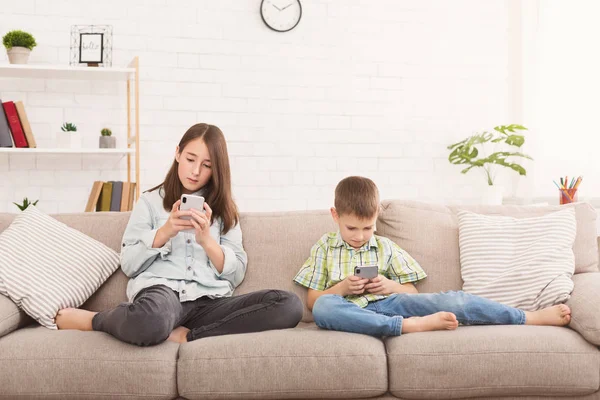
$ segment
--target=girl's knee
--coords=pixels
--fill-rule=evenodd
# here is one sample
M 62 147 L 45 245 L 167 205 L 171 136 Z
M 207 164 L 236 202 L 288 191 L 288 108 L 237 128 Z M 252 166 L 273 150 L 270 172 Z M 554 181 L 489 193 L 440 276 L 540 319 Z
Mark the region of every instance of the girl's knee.
M 280 296 L 280 301 L 283 305 L 283 310 L 286 320 L 285 324 L 287 328 L 292 328 L 296 326 L 301 320 L 303 315 L 304 307 L 303 303 L 297 295 L 293 293 L 285 291 L 278 291 Z

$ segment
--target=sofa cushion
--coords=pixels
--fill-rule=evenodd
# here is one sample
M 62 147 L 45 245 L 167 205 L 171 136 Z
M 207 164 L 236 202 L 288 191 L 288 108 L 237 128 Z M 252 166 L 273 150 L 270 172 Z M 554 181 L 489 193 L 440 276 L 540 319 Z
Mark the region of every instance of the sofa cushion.
M 538 217 L 520 218 L 482 215 L 462 210 L 458 212 L 461 271 L 464 292 L 480 296 L 527 311 L 534 311 L 564 302 L 568 299 L 573 289 L 574 256 L 572 248 L 576 232 L 576 222 L 573 208 L 566 209 Z
M 596 272 L 594 273 L 578 274 L 573 277 L 574 285 L 574 290 L 569 300 L 566 304 L 570 307 L 572 312 L 571 317 L 570 327 L 578 332 L 588 341 L 600 347 L 600 273 Z
M 2 383 L 0 393 L 7 398 L 30 398 L 37 396 L 49 399 L 125 398 L 132 399 L 170 399 L 177 397 L 176 372 L 178 345 L 168 341 L 160 345 L 142 348 L 123 343 L 107 334 L 99 332 L 83 332 L 72 330 L 51 330 L 38 326 L 30 326 L 0 338 L 0 375 Z
M 243 244 L 249 260 L 245 279 L 235 292 L 235 296 L 266 288 L 287 290 L 296 293 L 306 305 L 307 289 L 293 283 L 294 277 L 302 265 L 310 255 L 310 249 L 324 233 L 338 230 L 328 210 L 316 211 L 283 212 L 271 213 L 242 213 L 240 223 L 243 234 Z M 307 322 L 312 321 L 312 314 L 305 308 L 303 321 Z
M 28 324 L 32 321 L 25 312 L 18 308 L 14 302 L 4 295 L 0 295 L 0 338 L 17 329 Z
M 387 200 L 382 203 L 382 209 L 377 224 L 378 234 L 388 237 L 396 242 L 414 258 L 418 261 L 429 277 L 416 284 L 421 292 L 435 292 L 447 290 L 459 290 L 463 287 L 460 272 L 457 211 L 462 210 L 489 215 L 500 215 L 523 218 L 545 215 L 572 206 L 576 212 L 577 230 L 573 250 L 575 258 L 575 273 L 598 271 L 598 248 L 596 218 L 596 211 L 588 203 L 577 203 L 561 206 L 530 207 L 526 206 L 448 206 L 404 200 Z
M 188 399 L 257 399 L 302 398 L 366 398 L 384 394 L 388 387 L 387 360 L 384 346 L 381 340 L 366 335 L 320 330 L 314 324 L 302 324 L 294 329 L 206 338 L 183 344 L 180 349 L 177 375 L 179 394 Z
M 390 393 L 405 399 L 447 399 L 473 397 L 520 396 L 570 396 L 591 394 L 597 391 L 600 385 L 600 354 L 597 348 L 583 339 L 577 332 L 563 327 L 521 326 L 474 326 L 460 327 L 456 330 L 405 334 L 400 337 L 388 338 L 385 342 L 388 354 Z
M 67 307 L 77 307 L 83 304 L 119 266 L 119 255 L 105 245 L 58 221 L 40 211 L 34 206 L 30 206 L 16 217 L 10 226 L 0 234 L 0 293 L 8 296 L 29 315 L 46 327 L 56 329 L 54 319 L 59 309 Z

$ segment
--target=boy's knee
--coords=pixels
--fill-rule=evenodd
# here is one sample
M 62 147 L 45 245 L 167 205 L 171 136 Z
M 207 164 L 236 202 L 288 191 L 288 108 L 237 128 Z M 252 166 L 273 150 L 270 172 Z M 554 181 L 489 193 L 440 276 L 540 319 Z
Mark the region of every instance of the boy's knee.
M 322 325 L 334 311 L 335 304 L 338 296 L 334 295 L 323 295 L 318 297 L 313 305 L 312 312 L 314 320 L 318 327 L 322 327 Z

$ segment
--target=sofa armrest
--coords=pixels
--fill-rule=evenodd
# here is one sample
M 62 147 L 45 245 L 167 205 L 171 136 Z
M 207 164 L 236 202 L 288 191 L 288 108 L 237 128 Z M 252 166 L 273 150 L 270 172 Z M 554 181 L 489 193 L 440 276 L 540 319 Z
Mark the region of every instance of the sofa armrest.
M 573 275 L 574 289 L 570 298 L 566 303 L 571 309 L 571 321 L 569 326 L 580 334 L 588 341 L 596 346 L 600 345 L 600 272 L 592 272 L 590 273 L 582 273 Z
M 4 336 L 17 329 L 27 325 L 32 322 L 32 319 L 7 297 L 3 295 L 0 295 L 0 337 Z

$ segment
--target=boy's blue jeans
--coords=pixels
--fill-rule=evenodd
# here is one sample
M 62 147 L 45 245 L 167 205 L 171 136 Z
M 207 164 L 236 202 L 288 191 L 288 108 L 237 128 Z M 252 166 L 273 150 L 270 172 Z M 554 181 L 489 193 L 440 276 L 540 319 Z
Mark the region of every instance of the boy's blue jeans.
M 312 312 L 315 322 L 320 328 L 365 334 L 375 336 L 401 336 L 403 318 L 428 315 L 443 311 L 451 312 L 455 314 L 460 324 L 467 325 L 502 325 L 525 324 L 525 315 L 524 311 L 487 299 L 460 291 L 450 291 L 439 293 L 405 294 L 395 294 L 385 299 L 369 303 L 367 307 L 362 308 L 338 295 L 321 295 L 314 304 Z

